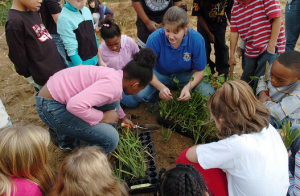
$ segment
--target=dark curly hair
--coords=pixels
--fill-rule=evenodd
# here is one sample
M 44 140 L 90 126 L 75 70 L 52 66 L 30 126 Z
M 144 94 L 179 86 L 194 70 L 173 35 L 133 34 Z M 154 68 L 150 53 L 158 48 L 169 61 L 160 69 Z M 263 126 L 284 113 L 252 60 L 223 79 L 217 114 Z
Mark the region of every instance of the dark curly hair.
M 164 169 L 161 170 L 159 174 L 158 185 L 158 191 L 161 196 L 204 196 L 206 191 L 209 195 L 211 195 L 208 190 L 203 179 L 201 174 L 191 165 L 189 164 L 185 165 L 181 163 L 180 163 L 176 165 L 176 167 L 168 171 Z
M 124 78 L 127 80 L 138 79 L 139 81 L 139 85 L 142 86 L 147 86 L 152 79 L 153 75 L 153 67 L 155 66 L 156 62 L 156 56 L 152 49 L 148 48 L 143 48 L 145 49 L 142 49 L 137 53 L 132 56 L 132 60 L 124 67 L 123 66 Z

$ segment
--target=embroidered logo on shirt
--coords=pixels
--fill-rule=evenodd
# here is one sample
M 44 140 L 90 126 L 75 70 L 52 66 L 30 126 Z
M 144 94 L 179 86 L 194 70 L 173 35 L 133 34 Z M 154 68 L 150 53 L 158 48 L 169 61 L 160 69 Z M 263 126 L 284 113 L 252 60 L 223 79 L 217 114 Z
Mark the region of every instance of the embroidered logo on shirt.
M 40 24 L 40 26 L 36 24 L 37 25 L 32 26 L 32 28 L 35 32 L 37 36 L 39 41 L 42 42 L 44 42 L 48 40 L 48 39 L 52 40 L 52 36 L 50 35 L 48 31 L 45 27 L 44 24 Z
M 190 61 L 191 57 L 190 59 L 190 53 L 187 52 L 185 53 L 184 54 L 183 60 L 186 61 Z

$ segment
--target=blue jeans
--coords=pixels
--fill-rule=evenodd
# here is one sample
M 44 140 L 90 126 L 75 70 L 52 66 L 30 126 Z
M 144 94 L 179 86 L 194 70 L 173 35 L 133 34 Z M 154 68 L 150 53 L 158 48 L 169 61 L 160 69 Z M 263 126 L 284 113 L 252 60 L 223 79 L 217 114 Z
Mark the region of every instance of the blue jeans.
M 245 65 L 243 69 L 243 73 L 241 77 L 241 79 L 247 82 L 248 83 L 251 81 L 250 76 L 254 76 L 259 77 L 265 75 L 266 65 L 266 64 L 268 61 L 270 65 L 274 62 L 278 55 L 276 52 L 275 54 L 269 53 L 267 50 L 257 57 L 253 58 L 248 58 L 250 57 L 245 56 Z M 250 87 L 251 85 L 255 93 L 258 81 L 256 78 L 255 80 L 250 83 Z
M 287 3 L 289 2 L 286 3 L 285 14 L 285 25 L 286 43 L 286 51 L 293 50 L 294 50 L 296 44 L 300 34 L 300 0 L 293 0 L 291 4 Z
M 59 53 L 62 58 L 63 61 L 65 65 L 65 67 L 69 67 L 67 66 L 68 64 L 66 58 L 66 54 L 64 46 L 59 34 L 51 34 L 52 37 L 57 47 L 57 49 Z
M 128 96 L 123 93 L 123 98 L 120 102 L 126 106 L 126 107 L 133 108 L 137 107 L 138 103 L 141 102 L 148 102 L 152 103 L 156 102 L 159 94 L 159 92 L 156 88 L 149 84 L 148 86 L 137 94 L 135 95 L 130 95 Z M 159 81 L 169 88 L 173 88 L 171 89 L 177 88 L 177 84 L 173 81 L 174 76 L 175 77 L 179 80 L 179 86 L 181 87 L 187 84 L 189 81 L 194 72 L 193 70 L 187 72 L 175 74 L 165 75 L 163 75 L 154 70 L 153 69 L 154 74 L 155 74 Z M 207 98 L 208 97 L 214 92 L 214 90 L 203 78 L 202 81 L 196 86 L 195 86 L 193 90 L 195 90 L 200 93 L 204 94 Z
M 66 109 L 66 105 L 58 102 L 52 99 L 41 97 L 35 95 L 36 105 L 36 109 L 38 114 L 41 119 L 49 128 L 57 133 L 57 138 L 59 146 L 62 148 L 70 147 L 72 149 L 74 148 L 74 144 L 76 140 L 80 140 L 85 142 L 89 145 L 96 145 L 102 148 L 103 152 L 107 154 L 111 152 L 116 148 L 118 143 L 119 137 L 118 133 L 116 129 L 116 123 L 114 126 L 106 123 L 98 123 L 97 125 L 93 126 L 84 121 L 71 113 Z M 103 112 L 115 109 L 116 108 L 119 113 L 119 102 L 120 101 L 105 105 L 96 109 L 103 111 Z

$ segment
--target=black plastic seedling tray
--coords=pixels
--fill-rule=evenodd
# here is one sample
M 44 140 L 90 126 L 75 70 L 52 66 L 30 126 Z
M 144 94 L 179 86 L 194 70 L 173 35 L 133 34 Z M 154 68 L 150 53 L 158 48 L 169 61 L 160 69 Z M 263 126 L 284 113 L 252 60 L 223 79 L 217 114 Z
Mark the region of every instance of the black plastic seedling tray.
M 153 146 L 151 132 L 149 131 L 144 131 L 146 132 L 139 133 L 139 139 L 144 147 L 147 147 L 148 152 L 152 155 L 150 156 L 147 154 L 144 155 L 147 160 L 148 165 L 147 166 L 146 177 L 137 179 L 127 180 L 126 183 L 128 185 L 129 189 L 129 194 L 131 195 L 149 193 L 154 193 L 155 196 L 157 192 L 157 188 L 158 174 L 155 159 L 155 155 Z M 146 188 L 142 186 L 147 185 Z
M 175 124 L 171 121 L 167 119 L 165 119 L 161 117 L 157 117 L 157 119 L 158 123 L 164 127 L 169 128 L 171 128 L 176 132 L 180 134 L 190 138 L 194 140 L 194 135 L 192 131 L 188 129 L 184 128 L 183 128 L 179 125 Z
M 192 130 L 186 128 L 182 128 L 180 125 L 176 124 L 169 120 L 161 117 L 157 117 L 157 119 L 158 123 L 164 127 L 169 128 L 173 128 L 171 129 L 178 133 L 182 135 L 192 139 L 195 140 L 194 135 Z M 218 138 L 211 138 L 211 140 L 208 139 L 204 141 L 206 142 L 206 143 L 218 141 Z M 201 143 L 201 138 L 199 138 L 197 144 Z

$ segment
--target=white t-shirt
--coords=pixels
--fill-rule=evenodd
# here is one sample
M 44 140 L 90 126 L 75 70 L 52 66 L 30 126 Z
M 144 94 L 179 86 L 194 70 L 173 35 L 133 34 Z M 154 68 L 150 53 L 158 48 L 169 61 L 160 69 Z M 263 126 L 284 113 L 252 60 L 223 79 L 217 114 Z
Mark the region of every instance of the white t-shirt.
M 2 102 L 0 98 L 0 128 L 5 127 L 7 125 L 9 116 L 8 115 Z
M 268 129 L 264 128 L 260 133 L 243 134 L 239 136 L 238 135 L 234 135 L 228 138 L 215 142 L 198 146 L 196 151 L 197 153 L 198 161 L 204 169 L 217 168 L 225 169 L 226 171 L 228 183 L 228 191 L 230 196 L 286 196 L 289 185 L 288 164 L 288 156 L 287 151 L 278 133 L 275 128 L 270 125 Z

